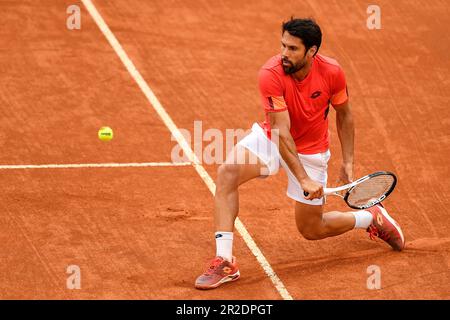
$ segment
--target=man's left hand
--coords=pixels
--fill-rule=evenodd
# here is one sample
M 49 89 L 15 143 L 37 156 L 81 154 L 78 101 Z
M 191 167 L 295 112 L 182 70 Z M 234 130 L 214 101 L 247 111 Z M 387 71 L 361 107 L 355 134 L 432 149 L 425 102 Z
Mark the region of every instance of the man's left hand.
M 340 170 L 339 181 L 340 183 L 345 184 L 351 183 L 353 180 L 353 164 L 351 163 L 343 163 Z

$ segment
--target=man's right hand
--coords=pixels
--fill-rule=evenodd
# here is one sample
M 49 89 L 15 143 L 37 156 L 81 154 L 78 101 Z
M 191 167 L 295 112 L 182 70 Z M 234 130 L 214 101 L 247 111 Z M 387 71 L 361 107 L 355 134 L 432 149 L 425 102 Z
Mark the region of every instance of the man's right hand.
M 319 199 L 323 197 L 323 185 L 313 180 L 308 177 L 308 178 L 303 179 L 300 183 L 303 190 L 308 193 L 308 196 L 302 195 L 300 196 L 304 196 L 307 200 L 317 199 L 315 198 Z

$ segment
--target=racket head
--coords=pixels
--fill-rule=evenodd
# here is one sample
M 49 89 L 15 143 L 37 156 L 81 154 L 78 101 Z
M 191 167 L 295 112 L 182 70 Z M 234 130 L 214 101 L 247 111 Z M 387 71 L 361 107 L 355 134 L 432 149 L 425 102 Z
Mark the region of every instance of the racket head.
M 344 200 L 349 207 L 356 209 L 366 209 L 376 205 L 386 199 L 393 191 L 397 183 L 397 176 L 391 172 L 385 171 L 378 171 L 367 176 L 370 178 L 348 189 L 344 197 Z

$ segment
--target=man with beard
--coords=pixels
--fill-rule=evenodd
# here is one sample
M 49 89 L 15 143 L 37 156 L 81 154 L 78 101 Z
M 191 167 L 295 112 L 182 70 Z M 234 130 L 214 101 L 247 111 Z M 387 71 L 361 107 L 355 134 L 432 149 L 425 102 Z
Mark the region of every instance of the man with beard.
M 254 178 L 274 175 L 281 164 L 288 176 L 287 196 L 295 200 L 295 217 L 298 230 L 307 240 L 317 240 L 342 234 L 350 230 L 358 228 L 367 230 L 373 240 L 375 236 L 385 241 L 395 250 L 400 251 L 404 248 L 404 237 L 400 228 L 381 204 L 365 210 L 342 212 L 336 211 L 324 212 L 324 203 L 323 190 L 327 182 L 327 164 L 330 157 L 329 145 L 328 116 L 330 103 L 336 112 L 336 121 L 343 159 L 340 171 L 340 180 L 344 183 L 349 183 L 353 177 L 354 143 L 354 127 L 344 72 L 335 60 L 318 54 L 322 39 L 320 27 L 311 19 L 292 19 L 282 24 L 281 53 L 268 60 L 259 72 L 259 88 L 266 119 L 263 123 L 253 125 L 251 133 L 242 139 L 228 156 L 226 162 L 219 167 L 217 177 L 215 198 L 216 256 L 208 266 L 207 270 L 196 279 L 195 287 L 199 289 L 213 289 L 226 282 L 237 280 L 240 276 L 236 260 L 232 253 L 234 222 L 238 213 L 238 186 Z

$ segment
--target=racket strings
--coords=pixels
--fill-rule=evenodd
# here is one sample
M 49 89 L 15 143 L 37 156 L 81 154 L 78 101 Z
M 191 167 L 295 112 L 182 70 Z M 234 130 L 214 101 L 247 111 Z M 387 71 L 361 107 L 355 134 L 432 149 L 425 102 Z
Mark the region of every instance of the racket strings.
M 378 199 L 389 192 L 395 181 L 394 177 L 386 174 L 387 175 L 380 175 L 372 177 L 365 181 L 357 185 L 350 191 L 347 199 L 348 203 L 357 206 L 363 206 L 369 203 L 374 200 Z

